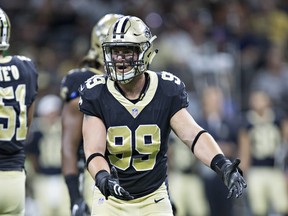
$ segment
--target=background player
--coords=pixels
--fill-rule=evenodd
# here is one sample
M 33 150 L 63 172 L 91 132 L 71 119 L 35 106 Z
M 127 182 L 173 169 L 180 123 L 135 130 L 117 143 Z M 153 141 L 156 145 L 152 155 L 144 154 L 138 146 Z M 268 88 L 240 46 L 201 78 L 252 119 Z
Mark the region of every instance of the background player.
M 24 56 L 5 56 L 4 53 L 9 47 L 9 43 L 11 26 L 7 14 L 0 8 L 0 192 L 0 215 L 7 215 L 16 216 L 24 215 L 25 205 L 25 183 L 26 177 L 24 169 L 25 154 L 24 151 L 24 144 L 30 124 L 33 118 L 34 110 L 34 103 L 38 90 L 37 80 L 38 76 L 34 63 L 28 58 Z
M 69 192 L 71 204 L 71 208 L 73 215 L 81 215 L 83 211 L 89 212 L 88 207 L 91 207 L 92 197 L 94 185 L 94 181 L 89 174 L 85 175 L 85 185 L 82 185 L 85 161 L 82 144 L 82 131 L 81 133 L 83 114 L 79 111 L 78 106 L 79 96 L 78 91 L 79 85 L 95 74 L 103 74 L 103 53 L 101 48 L 101 44 L 111 24 L 112 24 L 123 15 L 115 14 L 107 14 L 99 20 L 92 30 L 91 39 L 91 47 L 87 55 L 83 58 L 81 66 L 82 67 L 71 70 L 63 79 L 61 85 L 61 96 L 64 100 L 64 104 L 62 112 L 62 169 Z M 83 195 L 88 205 L 84 202 Z M 81 193 L 84 188 L 84 194 Z
M 70 215 L 70 204 L 68 192 L 61 170 L 61 119 L 62 101 L 59 96 L 52 94 L 47 94 L 36 103 L 36 112 L 37 116 L 35 116 L 32 124 L 31 125 L 25 149 L 27 157 L 25 165 L 27 169 L 27 186 L 29 190 L 31 188 L 32 197 L 35 199 L 37 206 L 36 212 L 38 216 L 53 216 Z M 26 210 L 27 216 L 34 212 L 28 212 Z
M 97 188 L 94 192 L 92 215 L 173 215 L 166 183 L 167 175 L 167 156 L 168 140 L 171 129 L 192 151 L 198 159 L 211 168 L 220 176 L 229 190 L 228 197 L 239 197 L 246 185 L 244 180 L 238 171 L 239 159 L 232 162 L 224 156 L 222 151 L 211 135 L 197 124 L 186 109 L 188 105 L 187 95 L 184 84 L 179 78 L 168 72 L 156 73 L 147 69 L 155 54 L 152 49 L 153 40 L 157 37 L 152 35 L 149 29 L 141 19 L 131 16 L 121 17 L 109 30 L 103 45 L 105 68 L 108 76 L 104 75 L 96 75 L 91 78 L 81 85 L 79 107 L 84 114 L 83 125 L 84 148 L 87 161 L 87 167 L 90 173 L 95 179 Z

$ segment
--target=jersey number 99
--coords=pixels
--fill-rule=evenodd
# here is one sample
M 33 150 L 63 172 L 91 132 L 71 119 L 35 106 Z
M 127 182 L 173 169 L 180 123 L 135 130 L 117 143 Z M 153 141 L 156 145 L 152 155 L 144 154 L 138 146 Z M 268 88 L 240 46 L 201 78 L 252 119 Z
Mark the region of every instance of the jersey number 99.
M 139 125 L 135 132 L 135 136 L 132 136 L 132 132 L 127 126 L 111 127 L 108 130 L 108 134 L 107 139 L 108 143 L 107 148 L 111 155 L 109 157 L 110 163 L 120 169 L 125 170 L 130 166 L 132 160 L 132 165 L 136 171 L 144 171 L 151 170 L 155 166 L 156 160 L 157 155 L 160 150 L 161 139 L 160 136 L 160 128 L 156 125 Z M 132 156 L 133 151 L 137 151 L 139 154 L 133 157 Z M 132 145 L 132 137 L 134 137 L 135 142 L 135 146 Z

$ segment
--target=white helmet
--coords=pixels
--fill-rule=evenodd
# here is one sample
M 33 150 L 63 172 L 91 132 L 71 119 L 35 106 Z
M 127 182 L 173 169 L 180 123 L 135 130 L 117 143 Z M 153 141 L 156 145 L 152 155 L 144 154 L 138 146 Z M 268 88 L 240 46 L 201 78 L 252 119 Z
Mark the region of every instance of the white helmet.
M 87 54 L 85 58 L 87 60 L 96 60 L 101 64 L 99 65 L 104 65 L 103 57 L 102 44 L 103 41 L 107 34 L 108 30 L 113 23 L 119 18 L 123 16 L 124 15 L 118 14 L 107 14 L 101 18 L 94 26 L 92 30 L 91 35 L 90 49 Z
M 136 76 L 146 71 L 151 63 L 154 57 L 158 50 L 152 51 L 153 45 L 152 43 L 156 36 L 152 36 L 151 32 L 147 25 L 139 18 L 134 16 L 125 16 L 120 18 L 111 26 L 109 30 L 106 38 L 102 45 L 103 47 L 104 57 L 105 69 L 110 78 L 115 81 L 118 81 L 124 84 L 129 82 Z M 130 71 L 123 73 L 117 73 L 115 68 L 116 62 L 112 58 L 112 49 L 117 47 L 126 47 L 131 48 L 134 52 L 138 52 L 138 59 L 129 59 L 129 64 L 133 67 Z
M 0 8 L 0 50 L 7 50 L 9 47 L 10 34 L 11 26 L 9 18 L 5 12 Z

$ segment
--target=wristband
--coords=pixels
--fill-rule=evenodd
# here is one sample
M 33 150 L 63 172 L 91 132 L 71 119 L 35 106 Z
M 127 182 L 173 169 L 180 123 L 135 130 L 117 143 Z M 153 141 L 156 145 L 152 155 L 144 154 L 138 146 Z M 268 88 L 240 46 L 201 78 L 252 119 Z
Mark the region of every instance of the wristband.
M 96 152 L 98 153 L 94 153 L 89 156 L 86 162 L 86 167 L 88 171 L 88 166 L 92 159 L 93 159 L 98 156 L 102 157 L 106 160 L 103 154 Z

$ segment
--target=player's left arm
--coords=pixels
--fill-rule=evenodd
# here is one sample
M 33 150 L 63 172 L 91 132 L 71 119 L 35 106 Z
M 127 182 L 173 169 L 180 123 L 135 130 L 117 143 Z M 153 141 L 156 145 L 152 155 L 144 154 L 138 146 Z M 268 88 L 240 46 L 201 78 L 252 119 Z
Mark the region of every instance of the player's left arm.
M 198 125 L 194 119 L 185 108 L 183 108 L 174 114 L 170 121 L 171 126 L 176 135 L 191 149 L 193 142 L 199 131 L 205 130 Z M 202 133 L 194 147 L 194 153 L 196 157 L 202 161 L 205 165 L 209 166 L 213 158 L 216 154 L 224 154 L 216 142 L 213 138 L 209 133 Z
M 219 146 L 211 135 L 201 127 L 197 123 L 185 108 L 183 108 L 176 112 L 173 116 L 170 121 L 170 125 L 177 136 L 190 148 L 197 158 L 216 172 L 221 178 L 229 190 L 228 199 L 232 196 L 236 196 L 238 198 L 242 193 L 243 189 L 247 186 L 245 181 L 240 173 L 242 173 L 238 166 L 241 160 L 237 159 L 232 163 L 229 159 L 227 159 L 224 155 L 222 151 Z

